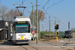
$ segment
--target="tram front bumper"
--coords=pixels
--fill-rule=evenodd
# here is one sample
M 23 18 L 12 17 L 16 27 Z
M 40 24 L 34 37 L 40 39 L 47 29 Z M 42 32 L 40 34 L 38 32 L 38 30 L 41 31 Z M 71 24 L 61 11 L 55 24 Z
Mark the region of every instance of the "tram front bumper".
M 24 44 L 22 43 L 26 44 L 24 43 L 30 43 L 31 40 L 16 40 L 16 42 L 15 40 L 16 44 Z

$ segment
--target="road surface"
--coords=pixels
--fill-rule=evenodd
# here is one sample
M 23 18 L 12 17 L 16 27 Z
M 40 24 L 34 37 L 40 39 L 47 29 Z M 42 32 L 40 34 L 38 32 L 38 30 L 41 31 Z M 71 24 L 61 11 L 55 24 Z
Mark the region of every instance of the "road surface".
M 39 44 L 36 44 L 36 41 L 30 41 L 32 42 L 28 45 L 26 44 L 19 44 L 17 45 L 10 41 L 7 41 L 3 43 L 0 43 L 0 50 L 75 50 L 75 38 L 72 38 L 70 42 L 69 43 L 68 39 L 63 40 L 59 40 L 57 43 L 54 39 L 54 41 L 39 41 Z

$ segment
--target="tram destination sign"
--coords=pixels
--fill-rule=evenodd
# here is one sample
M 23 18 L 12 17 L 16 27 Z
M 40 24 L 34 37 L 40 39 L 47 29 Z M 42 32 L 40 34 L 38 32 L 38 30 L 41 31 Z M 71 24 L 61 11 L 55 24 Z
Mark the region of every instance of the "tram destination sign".
M 25 24 L 29 22 L 26 21 L 19 21 L 15 22 L 15 24 Z
M 25 22 L 16 22 L 19 23 L 27 23 Z

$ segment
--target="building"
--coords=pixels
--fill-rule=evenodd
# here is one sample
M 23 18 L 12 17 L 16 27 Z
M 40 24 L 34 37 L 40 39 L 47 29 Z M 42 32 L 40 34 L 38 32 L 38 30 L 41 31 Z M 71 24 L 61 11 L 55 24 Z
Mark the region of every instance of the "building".
M 72 30 L 73 37 L 75 37 L 75 28 L 70 29 Z
M 0 20 L 0 40 L 9 40 L 11 36 L 11 26 L 12 22 L 10 21 L 8 21 Z

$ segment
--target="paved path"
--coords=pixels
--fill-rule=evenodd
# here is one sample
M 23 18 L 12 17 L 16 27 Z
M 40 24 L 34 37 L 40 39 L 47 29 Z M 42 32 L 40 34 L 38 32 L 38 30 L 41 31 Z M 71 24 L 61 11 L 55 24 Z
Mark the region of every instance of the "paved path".
M 12 42 L 11 41 L 7 41 L 3 43 L 0 44 L 0 50 L 11 50 L 9 49 L 14 50 L 75 50 L 75 40 L 74 42 L 75 38 L 70 39 L 72 40 L 72 39 L 74 40 L 69 42 L 68 39 L 63 40 L 59 40 L 57 43 L 55 40 L 49 41 L 39 41 L 39 44 L 36 44 L 36 41 L 30 41 L 32 42 L 28 45 L 24 44 L 16 45 Z
M 48 47 L 38 47 L 26 46 L 14 46 L 16 47 L 12 46 L 13 47 L 9 46 L 10 47 L 6 46 L 8 47 L 0 47 L 0 50 L 65 50 L 63 48 L 55 47 L 50 47 L 52 46 Z
M 61 40 L 60 39 L 57 43 L 54 39 L 53 41 L 39 41 L 38 45 L 37 43 L 36 45 L 36 41 L 30 41 L 32 42 L 28 45 L 24 44 L 21 45 L 23 46 L 74 46 L 75 48 L 75 41 L 70 41 L 72 42 Z M 8 42 L 5 42 L 1 44 L 0 45 L 1 46 L 20 46 L 20 45 L 16 45 L 12 42 L 10 41 L 6 41 Z

